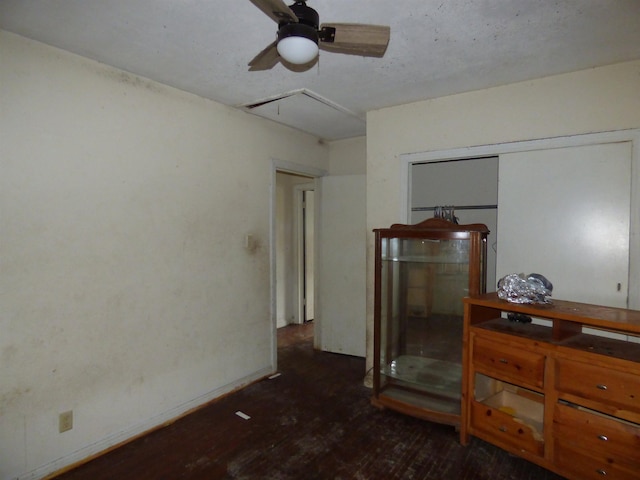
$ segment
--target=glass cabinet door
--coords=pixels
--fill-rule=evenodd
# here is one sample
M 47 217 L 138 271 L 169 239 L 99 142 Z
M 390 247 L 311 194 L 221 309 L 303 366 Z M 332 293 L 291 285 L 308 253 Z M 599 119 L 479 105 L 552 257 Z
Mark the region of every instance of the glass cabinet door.
M 376 283 L 376 358 L 374 388 L 375 403 L 429 419 L 458 425 L 461 404 L 463 304 L 462 298 L 478 291 L 470 292 L 470 285 L 485 285 L 481 281 L 470 282 L 470 275 L 481 275 L 481 255 L 472 251 L 474 234 L 467 232 L 446 235 L 442 233 L 403 236 L 388 229 L 378 236 Z M 474 261 L 477 267 L 469 268 Z

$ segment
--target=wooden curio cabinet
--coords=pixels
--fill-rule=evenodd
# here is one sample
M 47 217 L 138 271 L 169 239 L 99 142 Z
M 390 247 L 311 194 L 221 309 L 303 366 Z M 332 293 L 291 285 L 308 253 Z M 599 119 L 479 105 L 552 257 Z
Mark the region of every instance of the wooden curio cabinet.
M 394 225 L 389 228 L 375 230 L 375 281 L 373 403 L 377 407 L 390 409 L 428 420 L 458 426 L 460 422 L 461 400 L 463 322 L 463 297 L 486 291 L 486 241 L 489 230 L 483 224 L 459 225 L 445 220 L 433 218 L 414 225 Z

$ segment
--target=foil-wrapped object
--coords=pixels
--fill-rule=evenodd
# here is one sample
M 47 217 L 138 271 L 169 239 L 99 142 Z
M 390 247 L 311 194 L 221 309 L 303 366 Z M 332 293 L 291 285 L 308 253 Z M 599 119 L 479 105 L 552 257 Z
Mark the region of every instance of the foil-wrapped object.
M 547 304 L 552 302 L 549 298 L 553 289 L 553 285 L 541 274 L 533 273 L 525 277 L 525 274 L 509 274 L 500 279 L 498 283 L 498 298 L 514 303 L 527 304 Z

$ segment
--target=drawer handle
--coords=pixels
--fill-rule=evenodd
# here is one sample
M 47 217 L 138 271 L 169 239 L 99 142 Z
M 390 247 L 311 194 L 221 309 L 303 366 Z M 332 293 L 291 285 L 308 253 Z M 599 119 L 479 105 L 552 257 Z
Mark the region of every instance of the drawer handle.
M 499 430 L 502 432 L 507 432 L 507 427 L 503 425 L 499 427 Z
M 509 363 L 507 359 L 503 358 L 501 358 L 500 357 L 499 362 L 503 364 L 507 364 Z
M 608 437 L 605 435 L 598 435 L 598 439 L 602 440 L 603 441 L 608 441 Z
M 607 390 L 607 385 L 603 384 L 597 384 L 596 387 L 601 390 Z
M 600 469 L 596 470 L 597 473 L 603 476 L 607 476 L 607 474 L 606 470 Z

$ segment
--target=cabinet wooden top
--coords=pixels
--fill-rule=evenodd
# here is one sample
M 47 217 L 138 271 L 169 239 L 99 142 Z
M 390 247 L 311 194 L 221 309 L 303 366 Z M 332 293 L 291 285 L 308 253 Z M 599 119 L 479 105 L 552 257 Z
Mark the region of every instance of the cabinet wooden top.
M 464 231 L 470 232 L 475 231 L 488 234 L 489 230 L 485 224 L 457 224 L 444 219 L 434 218 L 430 218 L 416 224 L 394 224 L 389 228 L 374 229 L 374 232 L 393 231 L 401 231 L 406 232 L 427 230 L 428 231 L 445 231 L 449 232 Z
M 551 304 L 518 304 L 499 299 L 495 291 L 487 294 L 475 295 L 464 298 L 465 304 L 476 305 L 495 309 L 520 313 L 534 317 L 549 319 L 556 319 L 579 323 L 589 326 L 628 332 L 640 335 L 640 311 L 553 299 Z

